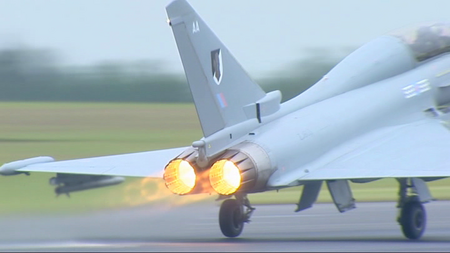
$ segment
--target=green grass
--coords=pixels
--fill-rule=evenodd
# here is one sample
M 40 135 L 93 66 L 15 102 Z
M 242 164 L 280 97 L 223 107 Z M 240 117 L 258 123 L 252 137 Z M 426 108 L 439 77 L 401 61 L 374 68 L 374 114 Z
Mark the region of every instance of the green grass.
M 59 160 L 144 151 L 190 145 L 194 141 L 202 137 L 201 130 L 193 104 L 175 104 L 79 103 L 0 103 L 0 164 L 20 159 L 43 155 L 49 155 Z M 178 205 L 200 201 L 213 201 L 217 196 L 207 194 L 180 197 L 172 194 L 166 189 L 161 179 L 127 178 L 125 183 L 115 186 L 73 193 L 70 198 L 63 196 L 56 197 L 47 181 L 55 174 L 41 173 L 33 173 L 28 177 L 24 175 L 5 177 L 0 177 L 0 213 L 63 212 L 75 212 L 97 210 L 107 208 L 119 208 L 150 203 Z M 394 179 L 385 179 L 367 184 L 351 184 L 355 199 L 359 201 L 380 201 L 397 200 L 397 184 Z M 296 203 L 301 193 L 301 186 L 282 190 L 250 195 L 250 200 L 256 204 Z M 429 184 L 434 197 L 440 199 L 448 199 L 450 190 L 448 180 L 439 180 Z M 318 202 L 332 201 L 325 185 L 324 184 Z

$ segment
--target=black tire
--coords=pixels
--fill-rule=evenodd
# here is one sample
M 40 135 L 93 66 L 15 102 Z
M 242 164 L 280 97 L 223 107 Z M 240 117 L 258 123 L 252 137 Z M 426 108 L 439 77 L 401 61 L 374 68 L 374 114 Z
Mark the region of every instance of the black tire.
M 226 199 L 221 205 L 219 213 L 219 222 L 220 228 L 224 236 L 229 237 L 236 237 L 240 235 L 243 229 L 244 225 L 242 210 L 242 208 L 238 201 L 234 199 Z
M 401 225 L 403 234 L 408 238 L 414 240 L 419 239 L 423 234 L 425 230 L 426 224 L 426 213 L 424 208 L 422 204 L 418 201 L 409 201 L 411 202 L 406 202 L 401 211 L 400 224 Z

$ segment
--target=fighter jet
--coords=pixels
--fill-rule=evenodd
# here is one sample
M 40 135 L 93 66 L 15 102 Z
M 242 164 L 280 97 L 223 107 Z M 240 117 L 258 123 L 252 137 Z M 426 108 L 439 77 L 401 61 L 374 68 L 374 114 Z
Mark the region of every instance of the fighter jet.
M 33 172 L 53 172 L 57 175 L 49 180 L 58 195 L 121 183 L 127 177 L 148 177 L 163 178 L 169 191 L 179 195 L 217 193 L 222 201 L 219 213 L 219 225 L 224 237 L 238 237 L 255 210 L 246 196 L 256 193 L 303 185 L 296 212 L 313 207 L 324 181 L 339 212 L 346 212 L 356 207 L 349 182 L 366 183 L 385 178 L 394 178 L 399 182 L 398 221 L 406 238 L 418 239 L 423 235 L 426 225 L 426 214 L 423 204 L 433 200 L 426 183 L 450 176 L 450 137 L 447 114 L 450 102 L 450 25 L 443 23 L 424 24 L 381 36 L 357 49 L 338 64 L 318 82 L 296 97 L 281 104 L 281 91 L 266 92 L 250 78 L 232 55 L 189 4 L 186 0 L 175 0 L 166 7 L 168 22 L 173 32 L 204 135 L 200 140 L 194 140 L 191 146 L 154 151 L 61 161 L 56 161 L 48 155 L 7 163 L 0 167 L 0 175 L 14 175 Z

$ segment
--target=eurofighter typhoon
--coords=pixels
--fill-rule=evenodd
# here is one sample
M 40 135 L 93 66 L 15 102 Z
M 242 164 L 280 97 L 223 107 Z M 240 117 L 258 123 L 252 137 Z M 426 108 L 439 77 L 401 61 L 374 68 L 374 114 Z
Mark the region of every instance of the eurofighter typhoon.
M 217 193 L 222 201 L 219 214 L 219 225 L 224 237 L 238 237 L 255 210 L 247 197 L 248 194 L 304 185 L 296 212 L 312 207 L 318 196 L 321 187 L 325 183 L 339 212 L 346 212 L 356 207 L 349 183 L 366 183 L 385 178 L 394 178 L 399 182 L 398 221 L 404 235 L 411 239 L 418 239 L 423 235 L 426 225 L 426 214 L 423 204 L 433 199 L 427 187 L 427 182 L 450 176 L 450 133 L 446 123 L 450 101 L 450 25 L 443 23 L 425 24 L 378 37 L 353 52 L 310 88 L 291 100 L 281 103 L 281 94 L 278 90 L 266 93 L 246 73 L 227 49 L 185 0 L 175 0 L 167 6 L 168 21 L 174 35 L 201 125 L 204 137 L 193 141 L 192 146 L 154 151 L 62 161 L 56 161 L 51 157 L 43 156 L 7 163 L 0 167 L 0 174 L 7 176 L 33 172 L 53 172 L 57 175 L 50 180 L 58 194 L 117 184 L 124 180 L 123 176 L 163 178 L 169 191 L 179 195 Z

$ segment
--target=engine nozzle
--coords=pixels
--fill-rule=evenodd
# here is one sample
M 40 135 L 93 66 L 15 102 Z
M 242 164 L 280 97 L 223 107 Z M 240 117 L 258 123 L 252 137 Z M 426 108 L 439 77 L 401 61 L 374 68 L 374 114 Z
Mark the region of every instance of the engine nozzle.
M 168 164 L 165 169 L 163 178 L 168 189 L 174 193 L 181 195 L 190 193 L 194 189 L 196 182 L 196 174 L 194 169 L 192 165 L 188 161 L 181 159 L 175 159 Z
M 241 181 L 242 179 L 240 170 L 233 162 L 226 159 L 222 159 L 214 163 L 211 168 L 209 177 L 211 185 L 216 192 L 222 195 L 230 195 L 234 193 L 238 190 L 241 185 Z
M 274 169 L 267 153 L 262 147 L 254 143 L 248 142 L 244 142 L 232 147 L 222 154 L 219 160 L 216 161 L 212 166 L 209 173 L 209 178 L 211 186 L 218 194 L 225 195 L 231 195 L 237 193 L 251 193 L 264 191 L 268 180 Z

